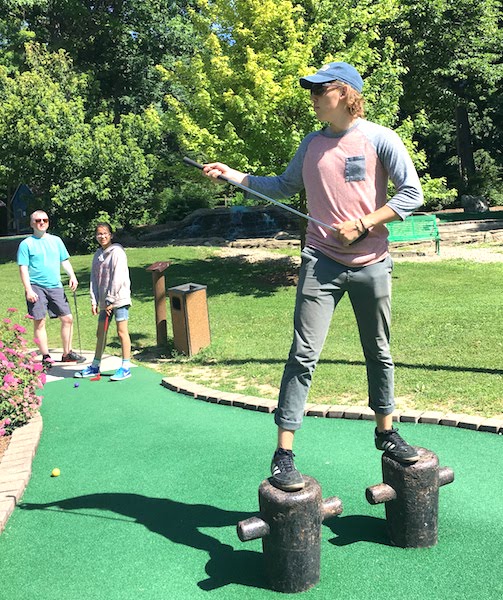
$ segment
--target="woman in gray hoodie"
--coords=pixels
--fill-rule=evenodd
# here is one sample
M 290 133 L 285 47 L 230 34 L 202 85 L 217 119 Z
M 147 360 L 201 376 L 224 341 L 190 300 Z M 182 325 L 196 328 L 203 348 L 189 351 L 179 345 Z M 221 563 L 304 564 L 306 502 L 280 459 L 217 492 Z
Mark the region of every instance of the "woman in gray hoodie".
M 93 363 L 74 375 L 77 378 L 99 376 L 101 359 L 104 350 L 106 335 L 110 318 L 115 317 L 117 328 L 117 333 L 121 342 L 122 354 L 122 365 L 111 377 L 111 381 L 119 381 L 131 377 L 130 366 L 131 344 L 128 328 L 128 313 L 131 302 L 131 286 L 126 253 L 120 244 L 112 243 L 113 237 L 111 226 L 107 223 L 101 222 L 96 225 L 96 238 L 100 246 L 93 257 L 90 288 L 92 314 L 98 316 L 97 342 Z

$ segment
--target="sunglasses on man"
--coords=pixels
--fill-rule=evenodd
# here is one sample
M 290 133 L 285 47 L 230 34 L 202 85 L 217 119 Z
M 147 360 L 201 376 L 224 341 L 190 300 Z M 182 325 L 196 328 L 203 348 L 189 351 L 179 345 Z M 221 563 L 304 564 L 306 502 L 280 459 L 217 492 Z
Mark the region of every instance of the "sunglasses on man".
M 47 218 L 37 218 L 39 219 L 34 219 L 34 222 L 37 223 L 48 223 L 49 221 L 49 219 Z
M 318 96 L 322 96 L 331 89 L 339 88 L 342 87 L 338 85 L 334 85 L 334 82 L 327 82 L 325 83 L 316 83 L 312 85 L 309 91 L 311 95 Z

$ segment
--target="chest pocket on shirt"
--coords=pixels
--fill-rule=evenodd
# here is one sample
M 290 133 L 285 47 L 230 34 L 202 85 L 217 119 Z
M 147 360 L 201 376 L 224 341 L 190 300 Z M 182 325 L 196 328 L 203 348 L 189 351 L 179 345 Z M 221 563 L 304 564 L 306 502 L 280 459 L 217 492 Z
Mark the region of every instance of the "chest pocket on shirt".
M 347 157 L 345 160 L 345 179 L 347 182 L 358 181 L 364 181 L 366 177 L 365 156 L 354 156 L 352 157 Z

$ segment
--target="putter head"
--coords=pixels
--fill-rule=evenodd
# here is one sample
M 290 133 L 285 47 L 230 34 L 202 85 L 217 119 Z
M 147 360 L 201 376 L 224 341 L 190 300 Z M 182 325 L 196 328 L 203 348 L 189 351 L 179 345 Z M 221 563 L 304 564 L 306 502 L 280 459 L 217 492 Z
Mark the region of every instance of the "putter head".
M 101 379 L 101 375 L 99 372 L 97 375 L 91 378 L 90 377 L 90 381 L 99 381 Z

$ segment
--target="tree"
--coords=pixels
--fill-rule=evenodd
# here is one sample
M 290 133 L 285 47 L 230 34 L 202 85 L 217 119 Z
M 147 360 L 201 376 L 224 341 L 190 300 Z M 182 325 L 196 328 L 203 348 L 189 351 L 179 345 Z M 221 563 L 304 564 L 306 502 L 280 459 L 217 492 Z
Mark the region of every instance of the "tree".
M 336 12 L 330 0 L 293 2 L 289 0 L 272 1 L 242 0 L 230 3 L 226 0 L 199 0 L 198 10 L 190 9 L 188 15 L 201 41 L 202 51 L 194 53 L 190 60 L 177 61 L 174 65 L 162 65 L 159 69 L 172 90 L 166 97 L 166 118 L 170 128 L 178 134 L 182 147 L 203 160 L 218 158 L 243 170 L 266 175 L 281 172 L 304 136 L 319 126 L 310 108 L 309 96 L 298 84 L 298 78 L 332 60 L 345 60 L 355 65 L 366 78 L 365 90 L 369 118 L 388 126 L 396 126 L 417 160 L 417 166 L 422 170 L 427 168 L 425 155 L 418 151 L 414 138 L 415 122 L 407 119 L 399 122 L 399 101 L 402 91 L 401 76 L 405 70 L 397 58 L 391 36 L 381 35 L 381 29 L 398 10 L 393 1 L 355 3 L 350 0 L 341 1 Z M 426 188 L 443 189 L 443 182 L 426 178 Z
M 149 222 L 159 210 L 158 197 L 159 188 L 154 184 L 159 160 L 156 154 L 162 139 L 161 117 L 154 108 L 148 108 L 139 115 L 126 115 L 116 124 L 111 113 L 100 113 L 89 122 L 86 117 L 85 100 L 87 76 L 75 73 L 71 61 L 64 51 L 49 53 L 37 44 L 28 44 L 26 48 L 26 63 L 24 69 L 10 75 L 6 66 L 0 68 L 0 186 L 12 190 L 21 182 L 27 183 L 38 199 L 39 206 L 47 210 L 54 218 L 60 232 L 77 241 L 85 241 L 97 215 L 104 212 L 116 226 L 133 226 Z
M 412 115 L 422 110 L 429 116 L 424 126 L 422 139 L 427 149 L 433 175 L 440 173 L 448 175 L 449 181 L 457 187 L 460 194 L 486 192 L 494 200 L 503 199 L 501 184 L 502 148 L 501 125 L 501 95 L 503 74 L 501 16 L 501 4 L 499 0 L 430 0 L 426 2 L 403 0 L 400 12 L 390 21 L 389 32 L 393 31 L 397 40 L 399 57 L 409 68 L 403 79 L 405 93 L 401 104 L 404 111 Z
M 53 0 L 49 2 L 45 0 L 0 0 L 12 29 L 16 22 L 18 30 L 27 29 L 32 31 L 37 41 L 45 45 L 49 51 L 65 50 L 72 59 L 76 69 L 91 76 L 92 85 L 89 89 L 91 103 L 89 107 L 96 113 L 103 109 L 103 102 L 114 112 L 117 122 L 121 114 L 140 111 L 161 100 L 163 91 L 155 67 L 161 60 L 168 63 L 190 51 L 195 40 L 186 18 L 186 5 L 190 5 L 190 0 L 174 2 L 166 0 Z

